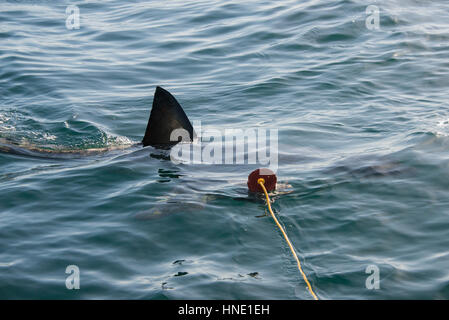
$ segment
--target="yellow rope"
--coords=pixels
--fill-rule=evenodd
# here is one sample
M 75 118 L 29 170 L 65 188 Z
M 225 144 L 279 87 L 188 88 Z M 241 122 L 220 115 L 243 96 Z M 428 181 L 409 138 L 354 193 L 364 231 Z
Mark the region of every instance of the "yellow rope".
M 257 182 L 262 188 L 265 194 L 268 208 L 270 213 L 276 224 L 281 231 L 293 255 L 296 260 L 298 267 L 299 270 L 302 275 L 304 280 L 306 283 L 311 294 L 315 300 L 319 300 L 317 296 L 314 292 L 305 274 L 302 269 L 300 261 L 296 253 L 294 248 L 291 243 L 287 235 L 282 226 L 281 226 L 272 210 L 268 193 L 264 185 L 265 181 L 263 178 L 259 178 Z

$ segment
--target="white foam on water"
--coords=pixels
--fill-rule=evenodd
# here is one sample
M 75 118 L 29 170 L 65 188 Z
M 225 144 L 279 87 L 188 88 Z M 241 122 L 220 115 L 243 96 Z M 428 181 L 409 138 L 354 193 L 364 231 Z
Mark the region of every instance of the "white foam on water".
M 449 118 L 442 120 L 437 123 L 437 129 L 434 133 L 438 136 L 447 137 L 449 136 Z
M 109 134 L 107 134 L 107 143 L 106 141 L 107 146 L 127 146 L 136 144 L 137 142 L 127 137 L 123 136 L 117 136 Z
M 1 114 L 0 115 L 0 124 L 1 124 L 10 120 L 12 118 L 5 116 L 7 115 Z
M 17 129 L 14 126 L 10 125 L 3 125 L 5 126 L 0 126 L 0 131 L 4 131 L 2 132 L 9 131 L 14 131 Z
M 11 131 L 15 131 L 15 126 L 7 123 L 11 120 L 11 117 L 4 114 L 0 114 L 0 132 Z

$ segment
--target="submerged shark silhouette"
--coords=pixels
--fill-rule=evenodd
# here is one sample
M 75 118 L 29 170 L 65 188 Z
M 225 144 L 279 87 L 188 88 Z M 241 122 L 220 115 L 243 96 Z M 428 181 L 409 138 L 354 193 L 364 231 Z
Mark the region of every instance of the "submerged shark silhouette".
M 142 140 L 141 144 L 133 144 L 113 146 L 98 148 L 81 149 L 59 148 L 52 148 L 31 144 L 27 142 L 18 142 L 8 139 L 0 138 L 0 152 L 29 156 L 40 157 L 72 155 L 87 155 L 100 154 L 109 151 L 142 145 L 143 147 L 150 146 L 159 149 L 169 149 L 181 141 L 186 142 L 192 142 L 196 136 L 191 123 L 181 106 L 174 96 L 158 85 L 155 90 L 152 107 L 144 136 Z M 177 130 L 181 130 L 182 135 L 175 135 L 171 137 L 173 133 L 177 133 Z
M 19 143 L 9 139 L 0 138 L 0 152 L 10 153 L 25 156 L 47 158 L 71 158 L 75 155 L 83 157 L 91 155 L 102 154 L 109 151 L 126 149 L 132 147 L 145 147 L 149 146 L 159 149 L 169 149 L 181 141 L 181 138 L 176 135 L 170 136 L 179 129 L 182 129 L 184 133 L 182 142 L 191 142 L 195 139 L 196 134 L 191 123 L 183 109 L 179 103 L 171 93 L 157 85 L 155 90 L 152 107 L 144 136 L 141 143 L 128 144 L 112 146 L 101 148 L 73 149 L 65 147 L 59 148 L 51 148 L 23 142 Z M 404 170 L 399 164 L 392 161 L 383 162 L 382 160 L 381 164 L 375 163 L 373 164 L 353 167 L 353 165 L 334 165 L 327 174 L 347 173 L 365 178 L 376 176 L 380 176 L 401 174 Z M 151 157 L 160 159 L 171 160 L 168 155 L 163 152 L 160 154 L 151 154 Z M 298 159 L 281 158 L 280 161 L 296 162 Z M 359 162 L 366 163 L 368 160 L 364 160 Z

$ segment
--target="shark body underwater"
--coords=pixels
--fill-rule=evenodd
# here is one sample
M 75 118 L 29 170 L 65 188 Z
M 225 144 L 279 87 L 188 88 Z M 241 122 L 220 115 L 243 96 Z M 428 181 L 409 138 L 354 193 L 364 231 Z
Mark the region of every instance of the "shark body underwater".
M 134 146 L 140 146 L 144 147 L 151 146 L 157 149 L 169 149 L 180 142 L 192 142 L 196 135 L 191 123 L 183 109 L 179 103 L 171 93 L 161 87 L 157 86 L 154 94 L 153 103 L 150 115 L 142 142 L 137 144 L 113 146 L 101 148 L 75 149 L 63 148 L 49 148 L 24 142 L 17 142 L 10 139 L 0 138 L 0 152 L 8 153 L 27 156 L 46 157 L 50 157 L 61 155 L 78 155 L 82 156 L 99 154 L 118 149 L 122 149 Z M 183 130 L 183 137 L 180 136 L 175 139 L 171 139 L 172 133 L 177 132 L 174 130 Z
M 70 159 L 77 156 L 82 157 L 96 155 L 132 147 L 152 147 L 162 151 L 162 155 L 149 155 L 155 158 L 166 160 L 170 160 L 164 153 L 180 142 L 186 143 L 194 141 L 197 136 L 189 119 L 180 104 L 172 94 L 158 85 L 154 94 L 152 107 L 144 135 L 141 143 L 130 144 L 113 147 L 78 149 L 47 147 L 23 142 L 19 143 L 9 139 L 0 138 L 0 152 L 28 157 L 35 157 L 47 159 Z M 224 198 L 240 201 L 255 201 L 254 197 L 248 197 L 247 192 L 242 192 L 242 196 L 232 197 L 215 193 L 202 192 L 195 181 L 184 176 L 182 184 L 176 184 L 171 192 L 174 196 L 170 196 L 163 202 L 155 205 L 151 209 L 136 214 L 135 218 L 144 220 L 160 218 L 173 213 L 200 210 L 204 209 L 212 201 Z M 242 181 L 226 181 L 232 185 L 241 185 Z M 242 186 L 242 191 L 247 188 Z
M 186 114 L 180 104 L 171 93 L 159 86 L 157 86 L 154 94 L 152 107 L 144 135 L 141 143 L 137 143 L 103 147 L 99 148 L 73 149 L 74 148 L 35 145 L 25 141 L 18 142 L 13 139 L 0 138 L 0 152 L 28 157 L 33 157 L 53 159 L 59 159 L 72 158 L 77 156 L 82 157 L 101 154 L 116 150 L 121 150 L 133 147 L 146 147 L 150 146 L 163 151 L 171 148 L 175 145 L 181 142 L 193 142 L 197 137 L 192 125 Z M 374 177 L 400 174 L 404 172 L 399 163 L 387 160 L 386 163 L 382 158 L 380 164 L 375 160 L 373 164 L 372 159 L 352 159 L 365 164 L 356 166 L 352 163 L 348 165 L 344 164 L 335 164 L 326 169 L 326 175 L 333 175 L 342 173 L 360 178 Z M 281 153 L 279 161 L 300 163 L 301 159 L 299 155 L 293 159 L 289 156 L 282 157 Z M 153 157 L 168 160 L 171 158 L 164 155 L 150 155 Z M 178 132 L 182 133 L 172 135 Z

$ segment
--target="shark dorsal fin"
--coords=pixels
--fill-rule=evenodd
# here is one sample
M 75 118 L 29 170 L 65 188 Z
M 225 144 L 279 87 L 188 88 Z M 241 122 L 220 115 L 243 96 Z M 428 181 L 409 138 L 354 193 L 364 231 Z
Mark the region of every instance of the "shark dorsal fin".
M 170 136 L 174 129 L 184 129 L 189 133 L 190 141 L 193 141 L 194 135 L 194 130 L 187 116 L 178 101 L 166 90 L 158 86 L 155 91 L 152 108 L 143 140 L 142 139 L 143 146 L 151 146 L 164 148 L 172 146 L 181 141 L 171 141 Z

